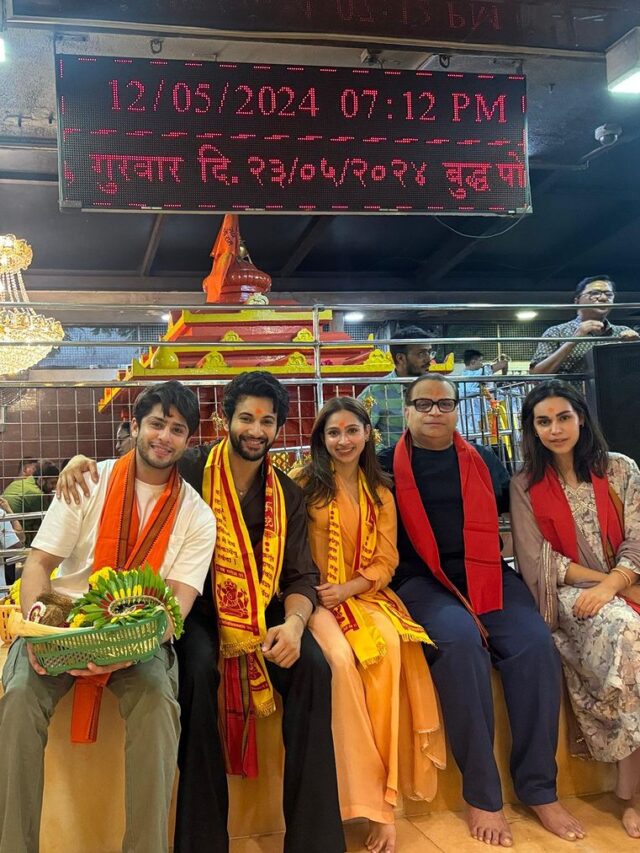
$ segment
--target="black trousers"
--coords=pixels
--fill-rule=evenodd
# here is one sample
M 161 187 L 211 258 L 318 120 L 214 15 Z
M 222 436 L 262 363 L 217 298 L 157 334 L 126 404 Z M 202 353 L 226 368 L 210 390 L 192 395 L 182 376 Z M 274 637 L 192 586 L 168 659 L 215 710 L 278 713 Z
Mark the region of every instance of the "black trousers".
M 305 630 L 302 638 L 300 659 L 288 670 L 267 662 L 271 682 L 283 699 L 283 737 L 285 749 L 283 808 L 286 825 L 284 853 L 343 853 L 345 846 L 339 807 L 331 725 L 331 673 L 319 647 L 309 631 Z M 223 752 L 219 737 L 217 693 L 220 677 L 217 666 L 219 643 L 215 610 L 211 602 L 199 597 L 186 621 L 184 635 L 176 644 L 179 662 L 179 696 L 182 726 L 179 754 L 180 778 L 178 792 L 174 853 L 225 853 L 229 845 L 227 829 L 228 795 Z M 266 610 L 267 626 L 280 624 L 284 617 L 284 606 L 275 599 Z
M 503 572 L 504 605 L 502 610 L 489 612 L 480 618 L 489 635 L 489 650 L 483 644 L 478 630 L 465 607 L 430 574 L 409 579 L 396 590 L 414 619 L 426 629 L 438 648 L 424 647 L 443 712 L 445 727 L 454 756 L 463 776 L 463 797 L 471 806 L 497 812 L 502 806 L 501 784 L 493 752 L 494 714 L 491 684 L 491 663 L 497 668 L 501 676 L 512 736 L 511 773 L 517 795 L 526 805 L 541 805 L 556 801 L 556 754 L 561 687 L 561 665 L 551 634 L 540 615 L 526 586 L 514 571 Z

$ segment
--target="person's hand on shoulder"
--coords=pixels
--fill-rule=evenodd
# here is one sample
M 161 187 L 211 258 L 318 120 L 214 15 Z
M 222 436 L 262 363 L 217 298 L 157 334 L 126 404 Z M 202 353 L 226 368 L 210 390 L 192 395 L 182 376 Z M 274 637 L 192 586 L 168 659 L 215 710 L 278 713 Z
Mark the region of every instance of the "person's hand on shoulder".
M 81 494 L 88 499 L 90 491 L 84 475 L 89 472 L 94 483 L 98 483 L 99 478 L 96 461 L 80 454 L 72 457 L 60 474 L 56 486 L 56 496 L 59 500 L 63 498 L 68 505 L 73 501 L 76 505 L 80 504 Z

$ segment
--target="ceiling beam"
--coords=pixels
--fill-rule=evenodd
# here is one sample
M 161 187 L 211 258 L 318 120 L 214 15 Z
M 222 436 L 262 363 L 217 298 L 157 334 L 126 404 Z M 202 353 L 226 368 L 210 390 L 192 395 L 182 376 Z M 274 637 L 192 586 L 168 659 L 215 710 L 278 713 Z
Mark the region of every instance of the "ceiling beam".
M 490 224 L 485 226 L 479 234 L 472 237 L 465 237 L 457 234 L 451 233 L 447 240 L 437 249 L 419 266 L 414 275 L 414 288 L 417 283 L 422 287 L 429 288 L 436 284 L 471 254 L 483 240 L 497 233 L 507 227 L 501 217 L 499 222 L 492 220 Z
M 307 256 L 317 244 L 334 220 L 336 216 L 314 216 L 309 223 L 297 241 L 292 250 L 288 259 L 281 269 L 276 275 L 280 278 L 288 278 L 300 265 Z
M 159 246 L 163 227 L 165 222 L 165 214 L 159 213 L 155 215 L 149 237 L 141 264 L 139 270 L 139 277 L 149 277 Z
M 640 222 L 640 214 L 637 203 L 627 202 L 620 203 L 616 202 L 604 209 L 600 209 L 595 217 L 586 223 L 582 221 L 574 233 L 573 237 L 560 243 L 550 254 L 549 259 L 551 264 L 555 259 L 561 259 L 555 266 L 536 282 L 536 287 L 552 280 L 560 273 L 570 266 L 575 267 L 581 258 L 589 254 L 635 222 Z

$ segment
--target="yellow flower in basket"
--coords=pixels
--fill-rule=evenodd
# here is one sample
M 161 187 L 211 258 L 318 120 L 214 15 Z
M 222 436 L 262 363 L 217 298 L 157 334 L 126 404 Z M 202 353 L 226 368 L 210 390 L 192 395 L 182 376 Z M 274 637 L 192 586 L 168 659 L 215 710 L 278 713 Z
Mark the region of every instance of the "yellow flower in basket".
M 21 580 L 19 577 L 12 585 L 9 590 L 8 597 L 6 603 L 20 606 L 20 594 Z
M 85 614 L 81 613 L 78 613 L 70 620 L 69 625 L 70 628 L 82 628 L 86 618 Z
M 97 585 L 100 578 L 105 580 L 109 580 L 114 570 L 110 567 L 103 567 L 102 569 L 98 570 L 91 575 L 88 580 L 89 586 L 92 589 L 96 588 Z

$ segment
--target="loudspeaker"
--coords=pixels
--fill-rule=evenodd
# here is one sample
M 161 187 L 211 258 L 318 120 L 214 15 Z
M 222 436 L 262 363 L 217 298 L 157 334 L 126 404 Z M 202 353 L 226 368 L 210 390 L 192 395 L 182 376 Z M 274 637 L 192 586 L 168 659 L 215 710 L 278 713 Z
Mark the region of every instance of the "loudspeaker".
M 591 352 L 593 363 L 593 378 L 588 396 L 592 411 L 599 423 L 611 450 L 625 454 L 640 464 L 640 341 L 602 346 L 595 346 Z

